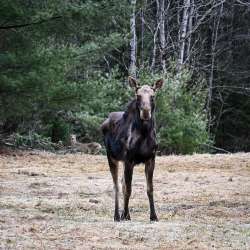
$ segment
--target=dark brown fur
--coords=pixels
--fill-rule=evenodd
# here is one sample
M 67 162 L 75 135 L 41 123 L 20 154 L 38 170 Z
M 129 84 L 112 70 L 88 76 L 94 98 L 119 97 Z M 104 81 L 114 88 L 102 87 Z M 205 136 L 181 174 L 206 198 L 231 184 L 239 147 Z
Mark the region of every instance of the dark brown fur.
M 125 112 L 114 112 L 110 114 L 107 120 L 105 120 L 101 127 L 103 132 L 108 161 L 113 179 L 115 192 L 115 206 L 114 219 L 115 221 L 126 220 L 130 220 L 130 216 L 128 207 L 130 195 L 132 190 L 131 185 L 134 165 L 142 163 L 145 163 L 145 172 L 147 183 L 147 191 L 150 207 L 150 220 L 157 221 L 158 219 L 155 211 L 153 195 L 153 175 L 155 164 L 155 158 L 157 146 L 156 139 L 155 127 L 154 108 L 155 110 L 154 95 L 155 91 L 162 86 L 163 80 L 157 81 L 153 87 L 146 86 L 138 87 L 134 79 L 130 78 L 130 85 L 136 89 L 136 97 L 128 106 Z M 124 208 L 121 217 L 119 213 L 119 200 L 118 177 L 118 164 L 121 160 L 124 164 L 124 170 L 122 187 L 124 202 Z

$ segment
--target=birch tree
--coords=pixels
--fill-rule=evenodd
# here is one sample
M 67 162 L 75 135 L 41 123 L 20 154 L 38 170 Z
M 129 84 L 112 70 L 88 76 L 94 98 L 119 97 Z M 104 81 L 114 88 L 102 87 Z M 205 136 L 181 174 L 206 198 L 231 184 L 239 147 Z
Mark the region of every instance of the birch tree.
M 179 71 L 184 63 L 185 50 L 186 42 L 186 36 L 188 27 L 189 13 L 188 11 L 190 7 L 190 0 L 184 0 L 183 5 L 184 3 L 183 10 L 182 19 L 180 27 L 180 32 L 179 49 L 178 63 L 177 67 L 178 71 Z
M 159 0 L 159 2 L 157 1 L 159 5 L 159 27 L 160 45 L 160 59 L 161 67 L 164 73 L 166 72 L 166 61 L 165 57 L 166 49 L 166 45 L 165 28 L 165 0 Z
M 136 64 L 137 48 L 137 44 L 136 27 L 136 0 L 131 0 L 131 4 L 132 12 L 130 18 L 130 31 L 131 35 L 130 44 L 130 59 L 129 74 L 132 76 L 136 77 Z
M 190 33 L 190 34 L 187 39 L 188 39 L 187 43 L 186 58 L 185 63 L 186 61 L 189 62 L 190 60 L 192 51 L 191 53 L 191 46 L 192 36 L 193 20 L 194 9 L 195 5 L 194 0 L 191 0 L 191 4 L 190 8 L 188 24 L 188 33 Z
M 156 0 L 156 9 L 157 7 L 156 16 L 156 23 L 153 36 L 153 43 L 152 58 L 151 67 L 150 67 L 152 72 L 153 71 L 155 67 L 156 61 L 157 44 L 157 40 L 158 36 L 160 23 L 159 18 L 160 9 L 159 8 L 159 0 Z
M 141 25 L 141 64 L 140 64 L 143 69 L 144 65 L 144 11 L 142 6 L 140 13 Z

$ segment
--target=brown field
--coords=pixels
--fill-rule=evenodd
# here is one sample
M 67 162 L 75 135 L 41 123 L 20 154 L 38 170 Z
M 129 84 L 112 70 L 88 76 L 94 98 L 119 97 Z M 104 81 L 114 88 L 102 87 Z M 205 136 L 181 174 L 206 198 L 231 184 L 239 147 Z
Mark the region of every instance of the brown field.
M 158 157 L 154 181 L 156 206 L 160 222 L 149 223 L 148 202 L 145 189 L 144 166 L 137 166 L 134 173 L 132 197 L 130 203 L 132 221 L 117 223 L 113 222 L 113 201 L 112 182 L 105 157 L 78 154 L 56 155 L 49 152 L 14 152 L 0 155 L 0 249 L 150 249 L 250 249 L 250 154 L 212 155 L 206 154 L 202 155 Z

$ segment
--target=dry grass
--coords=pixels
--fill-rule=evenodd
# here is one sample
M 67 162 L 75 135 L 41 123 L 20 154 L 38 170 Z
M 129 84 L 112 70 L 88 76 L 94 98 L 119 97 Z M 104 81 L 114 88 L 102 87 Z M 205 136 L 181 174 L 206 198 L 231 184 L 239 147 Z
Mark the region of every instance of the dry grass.
M 130 204 L 132 222 L 113 223 L 113 202 L 112 183 L 105 156 L 96 156 L 76 154 L 60 155 L 42 152 L 14 152 L 7 155 L 0 155 L 0 249 L 250 249 L 250 154 L 214 155 L 206 154 L 202 155 L 158 157 L 155 175 L 155 197 L 158 214 L 160 221 L 156 223 L 149 223 L 148 203 L 145 190 L 144 166 L 136 166 L 133 182 L 133 192 Z

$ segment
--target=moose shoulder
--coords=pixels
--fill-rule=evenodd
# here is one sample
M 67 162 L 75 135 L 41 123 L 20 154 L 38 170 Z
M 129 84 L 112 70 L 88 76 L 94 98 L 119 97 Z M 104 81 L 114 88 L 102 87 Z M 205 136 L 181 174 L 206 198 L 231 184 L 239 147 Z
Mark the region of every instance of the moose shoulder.
M 133 172 L 133 168 L 136 164 L 145 163 L 145 170 L 147 182 L 147 191 L 150 207 L 150 220 L 158 220 L 155 212 L 153 196 L 153 174 L 155 163 L 155 157 L 157 146 L 156 140 L 155 123 L 154 110 L 155 112 L 155 92 L 163 86 L 163 79 L 157 80 L 153 86 L 146 85 L 138 86 L 136 80 L 129 76 L 129 84 L 135 91 L 136 97 L 128 104 L 127 109 L 123 112 L 115 112 L 111 113 L 101 126 L 104 137 L 104 143 L 106 148 L 108 161 L 113 179 L 115 192 L 115 209 L 114 220 L 118 221 L 122 219 L 130 220 L 130 216 L 128 208 L 129 199 L 131 194 L 131 185 Z M 124 207 L 121 218 L 119 212 L 119 201 L 118 178 L 118 163 L 121 160 L 124 164 L 123 187 Z

